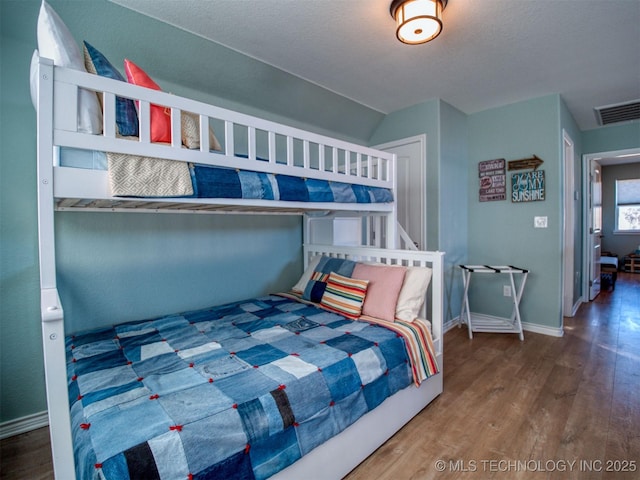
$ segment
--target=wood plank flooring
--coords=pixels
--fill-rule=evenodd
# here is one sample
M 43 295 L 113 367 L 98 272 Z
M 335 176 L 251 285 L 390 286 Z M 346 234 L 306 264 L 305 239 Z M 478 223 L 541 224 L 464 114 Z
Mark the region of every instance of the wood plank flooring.
M 582 305 L 574 318 L 565 318 L 565 336 L 557 338 L 526 332 L 524 343 L 512 334 L 477 334 L 469 341 L 465 328 L 455 328 L 445 335 L 445 362 L 444 393 L 349 475 L 346 480 L 451 479 L 640 479 L 640 275 L 620 273 L 615 291 L 601 293 L 595 301 Z M 0 441 L 0 477 L 13 480 L 53 479 L 47 427 Z
M 445 335 L 444 393 L 349 475 L 348 480 L 493 478 L 500 479 L 640 479 L 640 275 L 620 274 L 615 291 L 601 293 L 594 302 L 583 304 L 575 317 L 564 319 L 564 337 L 556 338 L 525 332 L 525 341 L 521 342 L 512 334 L 477 334 L 469 341 L 466 329 L 454 329 Z

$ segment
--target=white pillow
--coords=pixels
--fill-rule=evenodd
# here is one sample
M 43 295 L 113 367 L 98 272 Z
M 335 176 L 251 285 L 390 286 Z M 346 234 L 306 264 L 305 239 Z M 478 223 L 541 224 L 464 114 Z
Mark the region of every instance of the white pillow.
M 322 256 L 320 255 L 316 255 L 310 260 L 307 268 L 296 284 L 292 288 L 293 291 L 300 292 L 304 292 L 305 289 Z
M 40 10 L 37 25 L 38 50 L 41 57 L 52 59 L 55 65 L 66 67 L 86 72 L 83 56 L 72 35 L 62 20 L 47 2 L 43 1 Z M 79 92 L 78 113 L 78 131 L 86 133 L 97 134 L 102 133 L 102 114 L 96 93 L 82 88 Z
M 396 318 L 410 322 L 419 317 L 420 310 L 424 302 L 426 293 L 432 276 L 432 269 L 427 267 L 408 267 L 405 276 L 403 284 L 399 294 L 396 306 Z

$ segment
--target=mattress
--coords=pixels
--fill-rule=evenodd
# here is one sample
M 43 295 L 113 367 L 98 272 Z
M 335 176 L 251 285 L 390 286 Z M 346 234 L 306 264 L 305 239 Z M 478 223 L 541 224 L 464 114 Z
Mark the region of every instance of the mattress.
M 123 197 L 167 197 L 222 198 L 307 202 L 350 203 L 393 203 L 393 193 L 388 189 L 384 188 L 286 175 L 282 175 L 197 164 L 188 164 L 144 157 L 137 157 L 71 148 L 61 148 L 59 158 L 60 166 L 109 171 L 111 195 Z
M 412 373 L 404 339 L 395 332 L 366 321 L 355 321 L 285 296 L 269 296 L 77 334 L 66 339 L 67 367 L 77 479 L 182 478 L 266 478 L 289 465 L 348 426 L 396 392 L 412 384 Z
M 60 166 L 78 168 L 97 170 L 107 170 L 108 166 L 107 157 L 105 152 L 99 151 L 79 149 L 68 147 L 59 148 L 59 162 Z

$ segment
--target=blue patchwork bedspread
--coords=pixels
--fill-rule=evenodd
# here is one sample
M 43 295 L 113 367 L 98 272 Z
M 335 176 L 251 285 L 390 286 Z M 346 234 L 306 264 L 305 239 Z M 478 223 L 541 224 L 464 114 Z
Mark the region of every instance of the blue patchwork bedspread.
M 207 309 L 121 325 L 67 338 L 68 375 L 77 479 L 163 479 L 264 479 L 289 465 L 381 403 L 388 396 L 411 384 L 412 376 L 403 340 L 394 332 L 366 322 L 348 320 L 336 314 L 280 296 L 269 296 Z
M 366 203 L 388 203 L 393 202 L 393 196 L 390 190 L 384 188 L 315 179 L 309 179 L 287 175 L 280 175 L 195 164 L 192 169 L 192 176 L 194 191 L 194 196 L 201 198 L 227 198 L 313 202 Z

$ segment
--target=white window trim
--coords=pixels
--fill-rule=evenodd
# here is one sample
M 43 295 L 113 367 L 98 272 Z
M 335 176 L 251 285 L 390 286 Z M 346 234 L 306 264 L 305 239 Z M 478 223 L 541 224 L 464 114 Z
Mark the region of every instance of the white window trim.
M 618 202 L 618 181 L 633 181 L 637 184 L 640 180 L 640 179 L 636 178 L 632 178 L 630 179 L 616 179 L 615 182 L 616 191 L 615 196 L 615 221 L 613 233 L 615 235 L 640 235 L 640 229 L 632 229 L 622 230 L 618 229 L 619 223 L 619 218 L 620 206 Z M 627 206 L 631 204 L 624 203 L 623 206 Z M 637 206 L 634 202 L 633 207 Z

